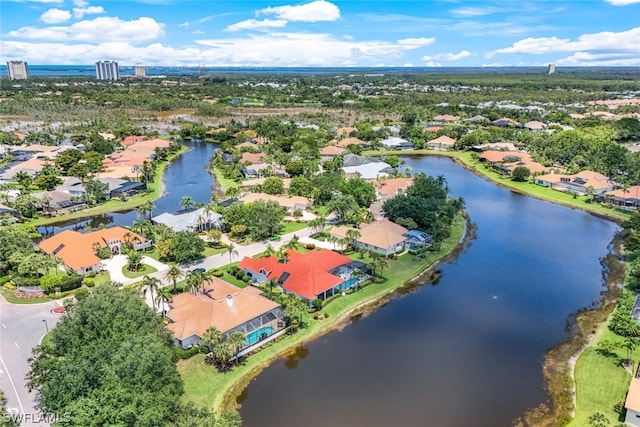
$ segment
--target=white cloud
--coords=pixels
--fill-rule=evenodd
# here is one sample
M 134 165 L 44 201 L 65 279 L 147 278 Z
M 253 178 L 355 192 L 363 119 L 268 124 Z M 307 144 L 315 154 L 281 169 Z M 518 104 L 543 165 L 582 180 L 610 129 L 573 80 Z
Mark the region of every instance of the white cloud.
M 425 46 L 431 44 L 435 42 L 435 37 L 429 38 L 421 37 L 423 38 L 411 38 L 401 39 L 396 42 L 399 44 L 405 46 L 418 47 Z
M 274 14 L 280 19 L 291 21 L 313 22 L 326 21 L 334 21 L 340 18 L 340 10 L 335 4 L 322 0 L 316 0 L 309 3 L 295 6 L 288 5 L 261 9 L 258 13 L 270 14 Z
M 187 21 L 185 21 L 185 22 L 178 25 L 179 28 L 188 28 L 190 25 L 191 24 Z
M 73 0 L 74 5 L 79 8 L 83 8 L 89 6 L 89 4 L 87 0 Z
M 516 53 L 539 54 L 569 52 L 617 52 L 626 54 L 638 58 L 638 46 L 640 46 L 640 26 L 626 31 L 618 32 L 604 32 L 580 35 L 577 40 L 565 39 L 560 39 L 556 37 L 529 38 L 523 39 L 514 43 L 509 47 L 495 50 L 486 54 L 486 57 L 492 57 L 498 54 L 512 54 Z
M 492 14 L 497 12 L 499 9 L 492 7 L 476 7 L 470 6 L 468 7 L 462 7 L 454 9 L 450 11 L 454 16 L 461 17 L 468 17 L 483 16 Z
M 205 32 L 201 30 L 197 29 L 192 32 L 192 33 L 196 35 L 201 35 L 205 34 Z
M 631 4 L 640 3 L 640 0 L 604 0 L 607 2 L 615 6 L 626 6 Z
M 412 63 L 406 63 L 402 65 L 405 67 L 414 67 L 414 64 Z
M 196 40 L 197 45 L 176 48 L 158 43 L 143 45 L 125 37 L 119 37 L 117 41 L 107 43 L 80 41 L 74 43 L 20 40 L 0 41 L 0 50 L 7 59 L 21 59 L 32 63 L 49 64 L 66 64 L 91 63 L 100 58 L 109 58 L 124 64 L 133 64 L 140 61 L 150 65 L 171 64 L 184 65 L 241 66 L 370 66 L 381 62 L 395 64 L 405 63 L 404 55 L 420 47 L 418 44 L 392 42 L 379 40 L 355 41 L 328 34 L 290 33 L 259 33 L 254 36 Z
M 246 30 L 261 30 L 267 28 L 281 28 L 287 25 L 288 21 L 279 19 L 277 20 L 271 20 L 267 19 L 263 20 L 250 19 L 243 21 L 227 26 L 224 31 L 232 32 Z
M 429 61 L 425 64 L 429 67 L 441 67 L 441 64 L 437 62 L 433 61 Z
M 463 59 L 473 55 L 471 52 L 464 50 L 457 53 L 443 53 L 432 55 L 426 55 L 421 59 L 424 61 L 431 61 L 435 60 L 448 61 L 455 61 Z
M 77 7 L 73 8 L 73 13 L 75 18 L 81 18 L 85 15 L 94 14 L 100 14 L 105 12 L 104 8 L 101 6 L 88 6 L 84 7 Z
M 40 16 L 40 20 L 45 23 L 50 24 L 55 24 L 64 22 L 70 20 L 72 15 L 69 11 L 53 8 L 46 11 Z
M 137 42 L 153 40 L 164 36 L 164 24 L 156 22 L 153 18 L 145 17 L 130 21 L 125 21 L 115 17 L 100 17 L 90 20 L 80 21 L 68 26 L 55 26 L 43 28 L 29 27 L 22 27 L 8 33 L 8 37 L 33 40 L 99 42 L 104 40 Z

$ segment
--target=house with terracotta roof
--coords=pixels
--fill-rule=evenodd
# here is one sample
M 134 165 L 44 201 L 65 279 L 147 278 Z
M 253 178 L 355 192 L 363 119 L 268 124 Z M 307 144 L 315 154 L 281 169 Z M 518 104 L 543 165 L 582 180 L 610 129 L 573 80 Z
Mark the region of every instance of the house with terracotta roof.
M 488 150 L 483 152 L 479 157 L 479 161 L 487 163 L 499 172 L 509 175 L 511 175 L 514 169 L 520 166 L 526 167 L 533 174 L 547 173 L 550 169 L 534 161 L 528 153 L 516 151 Z
M 438 115 L 432 118 L 431 122 L 441 124 L 452 123 L 456 122 L 460 120 L 459 117 L 447 114 L 443 114 L 445 115 Z
M 582 171 L 574 175 L 554 174 L 546 174 L 535 177 L 534 182 L 539 185 L 561 191 L 571 192 L 583 195 L 589 194 L 590 186 L 595 191 L 595 195 L 599 195 L 614 190 L 614 184 L 604 175 L 594 171 Z
M 151 246 L 151 242 L 144 237 L 122 227 L 116 226 L 82 234 L 71 230 L 66 230 L 42 241 L 38 246 L 43 252 L 60 258 L 67 269 L 77 274 L 83 275 L 92 272 L 99 272 L 102 268 L 100 259 L 97 255 L 100 249 L 107 247 L 111 250 L 112 254 L 122 254 L 122 246 L 127 243 L 135 250 L 140 250 Z
M 336 131 L 335 132 L 337 136 L 349 137 L 352 133 L 357 132 L 357 128 L 353 127 L 343 127 L 336 129 Z
M 385 179 L 377 180 L 372 182 L 376 190 L 376 195 L 378 200 L 385 200 L 389 198 L 393 197 L 399 194 L 404 194 L 408 188 L 413 184 L 413 178 L 387 178 Z
M 245 342 L 243 348 L 237 355 L 240 356 L 279 336 L 285 329 L 284 315 L 281 306 L 275 302 L 263 296 L 260 290 L 254 287 L 239 288 L 218 278 L 211 278 L 211 282 L 204 284 L 204 293 L 183 293 L 174 297 L 169 304 L 170 309 L 166 315 L 172 322 L 166 326 L 173 334 L 175 343 L 182 348 L 189 348 L 195 345 L 201 345 L 203 336 L 206 330 L 213 327 L 222 333 L 224 338 L 237 331 L 245 335 Z
M 427 142 L 427 146 L 435 150 L 439 150 L 444 151 L 448 150 L 453 149 L 455 144 L 456 140 L 445 135 L 442 135 L 438 137 Z
M 334 140 L 330 141 L 330 143 L 337 146 L 342 148 L 346 148 L 350 145 L 355 145 L 360 146 L 363 148 L 370 148 L 371 144 L 358 138 L 354 137 L 348 137 L 338 141 Z
M 266 154 L 262 153 L 243 152 L 241 157 L 238 162 L 242 164 L 251 165 L 262 163 L 263 163 L 266 158 Z
M 147 139 L 146 136 L 140 135 L 132 135 L 125 137 L 121 143 L 125 146 L 130 146 L 139 142 L 143 141 Z
M 374 222 L 362 224 L 359 229 L 356 229 L 361 235 L 354 240 L 354 245 L 358 248 L 376 252 L 388 256 L 398 252 L 404 250 L 407 239 L 406 235 L 409 230 L 386 219 L 382 219 Z M 331 229 L 330 234 L 333 236 L 341 239 L 347 237 L 347 232 L 353 228 L 342 226 L 336 226 Z
M 530 130 L 535 132 L 539 132 L 547 128 L 547 126 L 545 123 L 538 121 L 530 121 L 525 123 L 521 126 L 525 129 Z
M 604 198 L 605 202 L 613 205 L 628 208 L 636 208 L 640 207 L 640 186 L 636 185 L 637 186 L 632 186 L 626 189 L 619 189 L 611 191 L 605 193 Z
M 289 213 L 293 213 L 297 210 L 303 211 L 307 209 L 311 206 L 311 202 L 308 198 L 300 196 L 293 196 L 289 197 L 272 195 L 264 193 L 249 193 L 239 198 L 239 201 L 243 203 L 251 203 L 257 201 L 271 201 L 275 202 Z
M 256 283 L 266 283 L 273 279 L 285 293 L 293 293 L 309 303 L 316 299 L 324 299 L 338 293 L 343 292 L 357 285 L 369 276 L 363 275 L 354 275 L 353 271 L 358 270 L 362 271 L 364 264 L 333 251 L 326 249 L 319 249 L 304 254 L 288 249 L 286 262 L 281 262 L 274 256 L 259 258 L 250 258 L 246 257 L 237 265 Z
M 328 145 L 330 146 L 321 147 L 320 152 L 320 159 L 322 162 L 331 161 L 337 156 L 346 152 L 346 149 L 341 147 Z
M 625 421 L 627 424 L 640 427 L 640 377 L 639 379 L 640 372 L 636 371 L 636 375 L 632 379 L 626 397 L 624 406 L 626 410 Z

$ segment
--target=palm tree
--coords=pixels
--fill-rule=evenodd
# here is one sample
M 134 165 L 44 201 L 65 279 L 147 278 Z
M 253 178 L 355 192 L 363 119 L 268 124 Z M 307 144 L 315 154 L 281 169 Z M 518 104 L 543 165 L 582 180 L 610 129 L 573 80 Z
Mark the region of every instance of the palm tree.
M 630 337 L 626 337 L 621 346 L 627 350 L 627 363 L 631 365 L 631 358 L 633 350 L 638 347 L 638 342 L 636 338 Z
M 155 210 L 155 206 L 152 201 L 147 201 L 138 207 L 136 210 L 137 215 L 142 218 L 151 219 L 154 208 Z
M 296 235 L 294 235 L 289 241 L 285 243 L 284 247 L 287 249 L 295 250 L 295 249 L 299 248 L 300 244 L 299 241 L 299 237 Z
M 283 247 L 280 247 L 277 253 L 277 257 L 279 261 L 285 264 L 286 264 L 289 258 L 288 250 L 285 246 L 281 246 Z
M 208 347 L 211 352 L 214 347 L 221 343 L 223 339 L 223 335 L 219 330 L 214 327 L 209 327 L 203 334 L 202 338 L 202 342 Z
M 205 278 L 205 274 L 201 272 L 195 271 L 191 271 L 187 273 L 185 281 L 187 289 L 193 294 L 195 295 L 200 287 L 203 283 Z
M 265 252 L 265 256 L 267 256 L 267 257 L 276 255 L 276 251 L 273 247 L 271 243 L 269 243 L 266 245 Z
M 152 223 L 147 219 L 141 220 L 134 220 L 131 229 L 134 232 L 148 239 L 153 239 L 154 235 L 154 228 Z
M 357 240 L 361 235 L 361 232 L 355 229 L 348 229 L 346 233 L 346 237 L 348 238 L 350 242 L 349 243 L 354 250 L 356 246 L 355 244 Z
M 269 287 L 269 297 L 271 297 L 273 293 L 273 288 L 274 286 L 278 286 L 278 282 L 277 279 L 273 278 L 271 278 L 267 283 Z
M 177 293 L 177 281 L 185 275 L 180 268 L 174 263 L 172 263 L 169 268 L 166 272 L 164 278 L 172 282 L 173 286 L 173 294 Z
M 234 354 L 237 354 L 245 343 L 246 337 L 242 332 L 238 331 L 234 331 L 228 335 L 226 342 L 232 347 Z
M 227 247 L 227 253 L 229 254 L 230 260 L 230 264 L 233 262 L 232 259 L 234 256 L 238 256 L 239 255 L 237 249 L 236 251 L 235 246 L 233 243 L 229 243 Z
M 322 216 L 320 216 L 308 222 L 308 226 L 311 228 L 314 233 L 318 233 L 322 231 L 324 229 L 326 222 L 326 218 Z
M 157 292 L 160 288 L 161 283 L 159 279 L 145 275 L 142 281 L 142 287 L 145 293 L 149 291 L 154 311 L 156 310 L 156 300 L 153 292 Z
M 204 296 L 205 290 L 205 284 L 212 284 L 214 281 L 213 270 L 211 270 L 211 271 L 203 273 L 198 273 L 202 276 L 201 279 L 200 286 L 201 284 L 201 294 L 203 294 Z
M 184 195 L 180 203 L 181 207 L 185 210 L 191 208 L 193 208 L 195 205 L 195 200 L 190 196 L 186 195 L 185 197 Z
M 171 301 L 172 297 L 171 290 L 167 287 L 160 287 L 157 291 L 157 295 L 156 300 L 159 304 L 159 305 L 162 309 L 162 313 L 165 318 L 166 316 L 166 312 L 165 308 L 167 304 Z

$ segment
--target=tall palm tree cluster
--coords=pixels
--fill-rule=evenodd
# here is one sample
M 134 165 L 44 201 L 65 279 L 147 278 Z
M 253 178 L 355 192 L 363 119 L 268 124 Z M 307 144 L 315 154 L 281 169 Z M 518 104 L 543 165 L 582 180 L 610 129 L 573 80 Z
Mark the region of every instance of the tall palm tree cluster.
M 210 327 L 203 333 L 202 341 L 209 349 L 210 353 L 207 357 L 209 363 L 215 364 L 220 371 L 224 371 L 230 368 L 232 360 L 245 345 L 246 336 L 240 331 L 234 331 L 228 334 L 222 334 L 219 330 L 214 327 Z

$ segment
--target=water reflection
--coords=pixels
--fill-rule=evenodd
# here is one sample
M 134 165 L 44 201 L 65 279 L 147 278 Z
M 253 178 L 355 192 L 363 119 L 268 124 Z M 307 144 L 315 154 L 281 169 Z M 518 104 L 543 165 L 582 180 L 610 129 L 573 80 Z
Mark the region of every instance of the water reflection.
M 485 181 L 445 158 L 406 158 L 413 171 L 445 176 L 453 197 L 464 197 L 477 237 L 453 263 L 445 263 L 438 268 L 439 273 L 420 283 L 440 283 L 436 286 L 420 286 L 343 328 L 340 333 L 331 333 L 307 345 L 310 355 L 292 371 L 283 360 L 271 365 L 250 384 L 241 411 L 245 427 L 346 425 L 353 426 L 507 426 L 524 411 L 546 401 L 541 366 L 546 350 L 568 338 L 565 328 L 573 313 L 599 299 L 603 284 L 601 259 L 609 252 L 608 246 L 619 227 L 614 223 L 578 210 L 570 209 L 514 193 Z
M 180 209 L 180 202 L 185 195 L 193 198 L 195 202 L 206 203 L 210 202 L 213 189 L 214 181 L 207 168 L 217 145 L 197 140 L 182 142 L 190 149 L 168 164 L 163 177 L 164 191 L 161 197 L 154 201 L 156 207 L 153 212 L 154 216 L 166 212 L 172 212 Z M 38 231 L 45 236 L 50 236 L 67 229 L 78 231 L 100 228 L 109 225 L 131 226 L 137 218 L 136 210 L 129 210 L 97 215 L 86 218 L 64 221 L 47 226 L 39 227 Z

